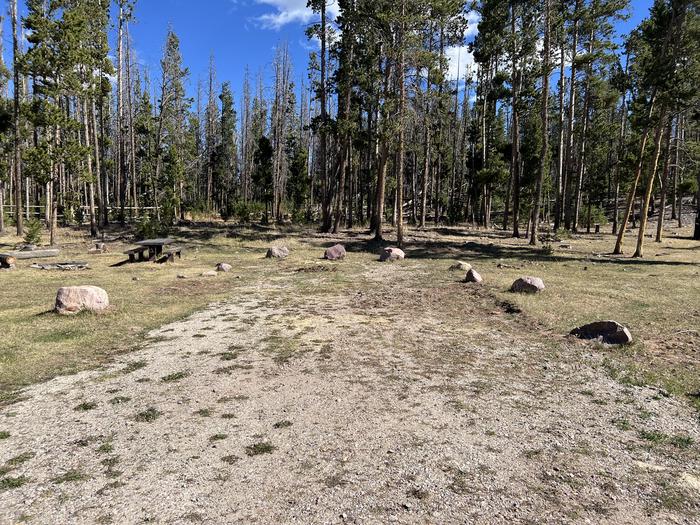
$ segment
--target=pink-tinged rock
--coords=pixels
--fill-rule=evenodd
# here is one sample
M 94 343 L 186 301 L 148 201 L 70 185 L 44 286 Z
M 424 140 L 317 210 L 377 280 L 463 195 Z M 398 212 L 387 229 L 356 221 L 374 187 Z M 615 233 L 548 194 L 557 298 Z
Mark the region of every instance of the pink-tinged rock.
M 480 283 L 484 282 L 482 277 L 477 271 L 472 268 L 467 273 L 465 278 L 465 282 L 470 283 Z
M 99 287 L 85 285 L 87 286 L 70 286 L 60 288 L 57 293 L 55 305 L 55 311 L 60 314 L 65 315 L 75 314 L 83 310 L 95 312 L 99 312 L 103 311 L 109 307 L 109 301 L 107 292 Z
M 281 246 L 279 247 L 273 247 L 269 248 L 266 257 L 269 258 L 286 258 L 290 253 L 289 249 L 285 246 Z
M 343 245 L 337 244 L 327 249 L 324 254 L 324 259 L 331 260 L 340 260 L 344 259 L 346 255 L 346 251 Z
M 219 272 L 223 272 L 227 273 L 231 271 L 232 270 L 232 266 L 230 264 L 226 263 L 218 263 L 216 267 L 216 271 Z
M 544 290 L 545 286 L 542 279 L 535 277 L 530 276 L 526 276 L 518 279 L 512 285 L 510 291 L 518 293 L 532 293 L 532 294 L 540 292 Z
M 386 247 L 380 256 L 380 261 L 383 262 L 387 261 L 391 262 L 399 260 L 403 260 L 405 257 L 405 253 L 401 249 L 393 247 Z
M 622 345 L 632 343 L 632 336 L 630 332 L 626 327 L 615 321 L 609 320 L 595 322 L 582 326 L 571 331 L 570 335 L 583 339 L 596 339 L 600 340 L 604 343 L 614 345 Z

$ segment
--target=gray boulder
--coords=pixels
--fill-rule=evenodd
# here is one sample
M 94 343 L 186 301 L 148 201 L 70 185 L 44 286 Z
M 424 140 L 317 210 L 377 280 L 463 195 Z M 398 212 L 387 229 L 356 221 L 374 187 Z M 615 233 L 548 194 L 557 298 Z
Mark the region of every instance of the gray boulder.
M 401 249 L 392 247 L 385 248 L 380 256 L 380 261 L 384 262 L 388 261 L 391 262 L 399 260 L 403 260 L 405 257 L 405 253 Z
M 606 321 L 598 321 L 582 326 L 571 331 L 570 334 L 579 338 L 588 340 L 593 339 L 597 339 L 607 344 L 616 345 L 622 345 L 632 343 L 632 336 L 630 332 L 626 327 L 615 321 L 608 320 Z
M 540 278 L 530 276 L 526 276 L 518 279 L 512 285 L 510 291 L 518 293 L 537 293 L 542 291 L 546 288 L 543 282 Z
M 99 312 L 103 311 L 109 307 L 109 300 L 107 292 L 103 289 L 95 286 L 86 285 L 84 286 L 73 286 L 63 287 L 58 290 L 55 303 L 55 310 L 58 314 L 65 315 L 75 314 L 83 310 L 95 312 Z
M 451 271 L 456 271 L 467 272 L 472 269 L 472 265 L 468 263 L 462 261 L 458 261 L 449 267 L 450 272 Z
M 216 271 L 218 272 L 222 272 L 226 273 L 231 271 L 232 270 L 232 266 L 230 264 L 226 263 L 218 263 L 216 267 Z
M 324 259 L 331 260 L 340 260 L 344 259 L 346 255 L 346 251 L 343 245 L 337 244 L 327 249 L 324 254 Z
M 272 247 L 268 249 L 266 256 L 268 258 L 286 258 L 290 253 L 289 249 L 285 246 L 281 246 L 279 247 Z
M 465 282 L 470 283 L 482 283 L 483 279 L 481 275 L 475 270 L 472 267 L 467 273 L 465 278 Z

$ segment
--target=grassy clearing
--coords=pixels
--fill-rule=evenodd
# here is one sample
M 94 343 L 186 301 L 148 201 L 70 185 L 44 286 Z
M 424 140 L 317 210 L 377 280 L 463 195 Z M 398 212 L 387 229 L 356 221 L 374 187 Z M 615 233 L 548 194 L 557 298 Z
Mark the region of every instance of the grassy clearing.
M 671 230 L 663 244 L 648 242 L 644 260 L 608 257 L 615 240 L 609 235 L 581 235 L 565 240 L 566 250 L 555 243 L 548 249 L 529 247 L 525 239 L 516 240 L 497 232 L 466 231 L 462 228 L 410 229 L 405 250 L 408 258 L 389 270 L 375 261 L 381 246 L 354 232 L 341 239 L 348 249 L 348 260 L 337 264 L 319 260 L 324 246 L 336 241 L 315 235 L 312 230 L 236 229 L 232 237 L 224 226 L 183 229 L 174 236 L 186 249 L 183 259 L 173 264 L 129 264 L 114 268 L 109 266 L 126 258 L 121 253 L 131 242 L 110 242 L 110 254 L 86 255 L 91 243 L 85 235 L 63 230 L 61 260 L 86 260 L 92 268 L 84 272 L 52 272 L 29 269 L 30 261 L 21 261 L 18 270 L 0 273 L 0 288 L 5 294 L 0 326 L 4 344 L 0 351 L 0 401 L 22 386 L 52 377 L 98 366 L 113 355 L 167 339 L 145 339 L 147 331 L 185 316 L 217 300 L 236 296 L 240 288 L 277 280 L 286 290 L 268 298 L 274 308 L 298 306 L 298 297 L 306 297 L 312 306 L 315 298 L 372 292 L 377 279 L 392 279 L 397 287 L 409 292 L 419 307 L 430 308 L 431 292 L 437 289 L 461 290 L 471 285 L 456 284 L 464 275 L 447 270 L 456 259 L 472 263 L 486 281 L 479 289 L 494 301 L 494 308 L 515 319 L 527 319 L 534 333 L 544 331 L 553 349 L 572 328 L 593 320 L 615 319 L 629 327 L 636 341 L 630 346 L 614 349 L 587 343 L 588 347 L 606 356 L 603 366 L 613 378 L 630 385 L 655 384 L 678 396 L 700 390 L 700 367 L 696 353 L 700 343 L 700 245 L 686 238 L 691 230 Z M 60 317 L 50 312 L 57 287 L 69 284 L 95 284 L 108 290 L 113 307 L 107 314 Z M 305 326 L 300 325 L 262 341 L 263 347 L 281 366 L 306 348 L 303 344 Z M 524 275 L 542 276 L 548 289 L 534 297 L 507 292 L 514 279 Z M 228 364 L 213 371 L 223 375 L 253 365 L 234 365 L 242 350 L 233 347 L 219 357 Z M 460 292 L 450 294 L 448 308 L 459 316 L 474 305 Z M 283 260 L 263 260 L 267 246 L 283 243 L 291 248 L 291 256 Z M 210 279 L 200 275 L 223 261 L 233 262 L 234 271 Z M 364 325 L 391 321 L 388 313 L 386 320 L 348 314 L 346 324 Z M 471 312 L 470 323 L 489 326 L 488 312 Z M 120 372 L 126 374 L 147 366 L 145 362 L 133 361 Z M 175 371 L 159 380 L 167 382 L 183 379 L 187 373 Z M 254 325 L 257 321 L 254 311 L 235 322 Z M 127 403 L 128 398 L 116 397 L 113 404 Z M 207 337 L 207 329 L 194 337 Z M 15 240 L 2 238 L 9 245 Z
M 520 310 L 541 329 L 552 331 L 555 338 L 583 324 L 597 320 L 614 319 L 629 327 L 635 340 L 632 345 L 621 348 L 598 346 L 597 351 L 606 355 L 604 366 L 611 376 L 625 384 L 659 386 L 675 396 L 682 396 L 700 390 L 700 363 L 696 357 L 700 341 L 700 243 L 690 240 L 691 228 L 679 230 L 673 228 L 660 245 L 648 238 L 643 259 L 610 256 L 615 240 L 611 235 L 579 235 L 565 241 L 570 249 L 562 249 L 555 243 L 551 251 L 530 247 L 524 239 L 516 240 L 490 233 L 482 237 L 466 235 L 455 229 L 453 235 L 464 239 L 458 251 L 448 237 L 425 238 L 430 247 L 424 255 L 437 252 L 472 263 L 485 278 L 485 287 L 499 300 Z M 513 281 L 522 275 L 534 275 L 544 279 L 546 289 L 541 295 L 516 295 L 508 290 Z M 629 233 L 626 247 L 629 252 L 633 251 L 633 235 Z M 445 266 L 446 262 L 438 260 L 426 264 Z M 700 399 L 692 401 L 700 408 Z
M 23 386 L 62 374 L 73 373 L 97 366 L 116 354 L 135 349 L 145 343 L 145 334 L 150 330 L 186 316 L 212 302 L 229 296 L 263 269 L 259 261 L 269 242 L 227 238 L 225 230 L 183 230 L 174 236 L 179 244 L 186 248 L 183 259 L 171 264 L 160 265 L 147 263 L 128 264 L 118 267 L 110 266 L 126 259 L 122 252 L 132 245 L 129 241 L 109 243 L 110 253 L 99 255 L 86 254 L 92 243 L 88 237 L 72 230 L 61 230 L 60 240 L 61 254 L 55 261 L 79 260 L 89 262 L 90 270 L 75 272 L 43 271 L 30 268 L 32 261 L 19 261 L 17 270 L 0 272 L 0 288 L 3 292 L 3 310 L 0 319 L 0 331 L 3 335 L 3 344 L 0 350 L 0 401 L 12 399 L 12 392 Z M 83 314 L 72 317 L 60 317 L 51 312 L 57 289 L 63 285 L 91 284 L 102 287 L 108 292 L 112 306 L 109 312 L 101 315 Z M 235 271 L 212 278 L 201 277 L 202 272 L 213 269 L 217 262 L 236 260 Z M 0 249 L 10 249 L 19 239 L 3 236 L 0 240 Z M 146 364 L 137 362 L 127 367 L 126 373 L 136 370 Z

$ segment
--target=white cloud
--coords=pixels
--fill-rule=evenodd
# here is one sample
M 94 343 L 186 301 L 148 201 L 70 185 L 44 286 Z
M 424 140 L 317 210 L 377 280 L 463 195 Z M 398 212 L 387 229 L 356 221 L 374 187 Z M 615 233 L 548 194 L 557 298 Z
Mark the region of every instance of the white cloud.
M 265 28 L 277 30 L 286 25 L 292 23 L 298 23 L 305 24 L 309 23 L 317 17 L 311 9 L 307 8 L 307 0 L 255 0 L 256 3 L 274 8 L 274 11 L 269 12 L 262 15 L 257 18 L 258 22 Z M 327 8 L 329 19 L 338 15 L 338 2 L 329 2 Z
M 447 75 L 448 79 L 454 81 L 454 80 L 463 81 L 468 70 L 473 76 L 478 67 L 474 60 L 474 56 L 469 50 L 468 46 L 464 45 L 462 46 L 452 46 L 445 49 L 445 54 L 449 62 L 449 67 Z M 463 35 L 466 42 L 472 42 L 474 37 L 478 32 L 478 24 L 480 20 L 480 15 L 475 11 L 471 11 L 466 14 L 467 22 L 467 28 Z
M 465 38 L 469 39 L 474 36 L 478 33 L 478 24 L 480 20 L 480 16 L 478 12 L 474 11 L 470 11 L 466 16 L 468 24 L 464 36 Z
M 468 46 L 454 46 L 445 49 L 445 55 L 449 62 L 449 67 L 447 75 L 449 80 L 464 80 L 465 73 L 469 70 L 472 75 L 476 72 L 477 66 L 475 63 L 473 54 L 469 50 Z

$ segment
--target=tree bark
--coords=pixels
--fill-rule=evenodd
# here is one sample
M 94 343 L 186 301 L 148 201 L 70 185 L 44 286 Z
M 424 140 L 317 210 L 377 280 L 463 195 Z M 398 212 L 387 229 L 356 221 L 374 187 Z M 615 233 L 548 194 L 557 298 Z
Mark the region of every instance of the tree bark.
M 634 201 L 644 163 L 644 157 L 651 127 L 647 123 L 641 138 L 640 149 L 633 183 L 629 190 L 625 212 L 621 221 L 613 254 L 618 255 L 622 254 L 622 247 L 624 240 L 624 236 L 634 205 Z M 650 119 L 653 114 L 656 100 L 656 94 L 654 93 L 651 98 L 647 115 L 647 119 Z
M 643 248 L 644 238 L 646 231 L 646 227 L 648 220 L 649 207 L 652 196 L 653 187 L 659 160 L 663 135 L 663 131 L 666 124 L 665 113 L 663 113 L 657 126 L 655 141 L 655 148 L 651 168 L 647 180 L 646 188 L 640 211 L 640 222 L 636 250 L 632 257 L 639 258 L 643 257 Z
M 657 223 L 657 229 L 655 242 L 662 242 L 666 202 L 668 186 L 669 172 L 669 168 L 671 152 L 670 143 L 671 145 L 671 137 L 672 119 L 667 128 L 665 142 L 665 151 L 663 173 L 661 179 L 661 189 L 659 211 Z M 676 122 L 676 133 L 677 129 L 678 120 Z
M 548 114 L 549 110 L 548 105 L 549 100 L 550 52 L 550 0 L 544 0 L 545 13 L 544 14 L 544 21 L 545 27 L 544 31 L 543 54 L 542 92 L 541 111 L 542 133 L 543 136 L 540 159 L 540 168 L 537 179 L 535 194 L 535 204 L 533 209 L 531 222 L 532 226 L 530 234 L 530 245 L 536 246 L 538 231 L 544 180 L 546 176 L 549 165 L 548 161 L 549 149 L 549 125 Z
M 21 87 L 19 60 L 19 17 L 18 13 L 17 0 L 12 0 L 13 36 L 13 65 L 14 79 L 13 100 L 14 162 L 13 166 L 14 172 L 15 210 L 16 235 L 20 237 L 24 235 L 22 201 L 21 146 L 20 119 L 20 105 Z

